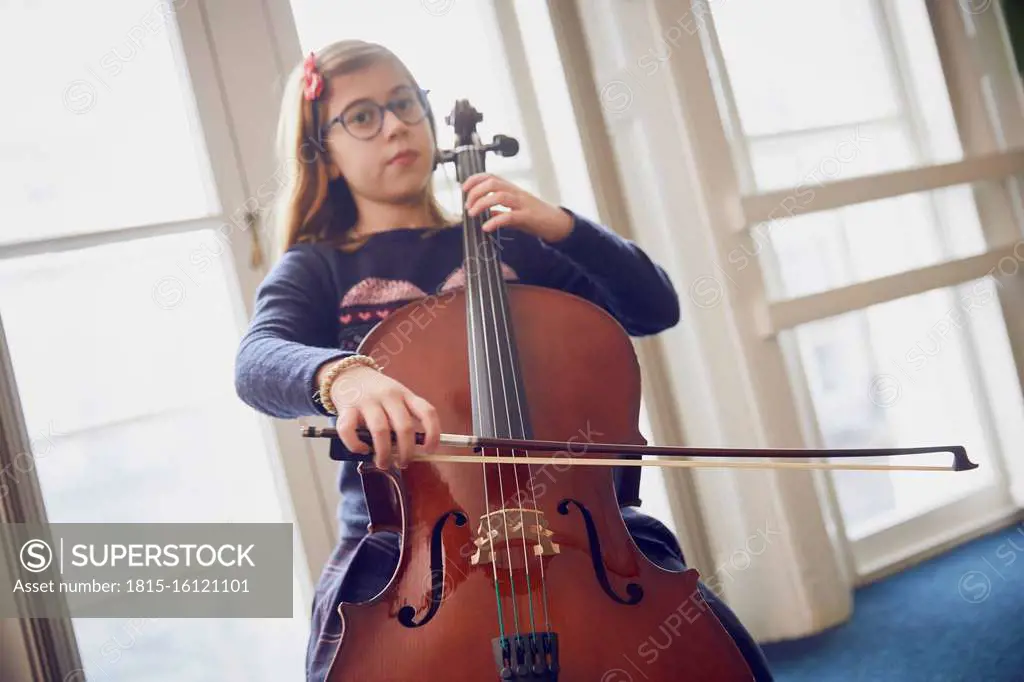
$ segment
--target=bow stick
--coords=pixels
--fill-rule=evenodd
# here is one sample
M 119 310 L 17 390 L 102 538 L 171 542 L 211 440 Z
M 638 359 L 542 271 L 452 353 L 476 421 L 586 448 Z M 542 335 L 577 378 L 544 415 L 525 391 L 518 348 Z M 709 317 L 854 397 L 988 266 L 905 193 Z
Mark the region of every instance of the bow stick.
M 711 467 L 738 468 L 786 468 L 854 470 L 961 471 L 976 469 L 978 465 L 970 460 L 963 446 L 932 446 L 905 448 L 819 449 L 746 449 L 652 446 L 585 442 L 579 443 L 522 439 L 492 438 L 453 434 L 440 434 L 440 446 L 471 448 L 477 453 L 486 448 L 530 451 L 567 452 L 569 457 L 539 457 L 535 455 L 473 455 L 417 454 L 410 461 L 481 464 L 483 459 L 495 464 L 559 464 L 577 466 L 650 466 L 688 468 Z M 761 463 L 738 461 L 700 462 L 682 458 L 700 457 L 753 459 L 768 458 L 788 460 L 822 458 L 855 458 L 947 453 L 954 459 L 950 465 L 903 465 L 789 461 Z M 331 427 L 302 426 L 302 437 L 332 438 L 331 458 L 338 461 L 372 462 L 373 454 L 352 453 L 338 438 L 337 428 Z M 657 460 L 594 458 L 576 456 L 583 454 L 646 455 L 671 458 Z M 366 428 L 356 428 L 359 440 L 372 447 L 372 434 Z M 414 439 L 418 445 L 424 442 L 425 434 L 417 432 Z M 391 431 L 391 444 L 397 444 L 396 432 Z

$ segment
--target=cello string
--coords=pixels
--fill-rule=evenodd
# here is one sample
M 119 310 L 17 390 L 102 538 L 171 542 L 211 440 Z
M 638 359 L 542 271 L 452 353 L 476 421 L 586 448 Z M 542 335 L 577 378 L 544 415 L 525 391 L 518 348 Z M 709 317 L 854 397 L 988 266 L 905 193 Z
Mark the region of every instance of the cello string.
M 483 218 L 478 218 L 474 224 L 474 237 L 477 242 L 475 246 L 473 259 L 477 267 L 478 281 L 486 291 L 481 291 L 480 301 L 482 312 L 484 339 L 484 352 L 486 363 L 488 390 L 492 408 L 491 412 L 492 420 L 496 412 L 495 405 L 494 365 L 490 346 L 489 332 L 495 331 L 493 300 L 493 282 L 487 278 L 487 269 L 480 267 L 479 260 L 481 249 L 486 249 L 487 241 L 479 242 L 486 237 L 480 228 Z M 494 467 L 498 476 L 501 511 L 505 535 L 505 546 L 513 608 L 514 624 L 517 636 L 521 636 L 519 617 L 519 606 L 513 573 L 511 549 L 507 534 L 509 530 L 507 510 L 505 500 L 503 466 L 499 464 Z M 479 151 L 473 158 L 475 172 L 483 172 L 483 151 Z M 496 448 L 495 455 L 500 455 L 500 449 Z M 504 394 L 504 382 L 500 386 Z M 496 356 L 500 367 L 500 356 Z M 486 304 L 490 304 L 489 310 Z
M 528 486 L 536 521 L 537 548 L 542 548 L 540 514 L 535 492 L 532 465 L 529 457 L 525 456 L 528 478 Z M 550 633 L 552 629 L 549 615 L 547 586 L 542 552 L 537 555 L 541 587 L 541 602 L 546 632 Z M 500 299 L 498 308 L 506 339 L 509 340 L 511 326 L 507 317 L 508 309 L 507 290 L 502 286 L 498 286 L 498 295 Z M 500 247 L 493 258 L 492 275 L 503 283 L 504 277 L 501 267 Z M 510 369 L 514 385 L 518 387 L 520 383 L 513 354 L 514 350 L 509 341 L 508 345 Z M 527 584 L 531 585 L 529 568 L 530 560 L 526 545 L 526 532 L 525 527 L 522 535 Z M 523 410 L 518 389 L 515 393 L 516 408 L 521 425 L 525 423 Z M 530 590 L 530 612 L 532 631 L 536 632 L 534 614 L 532 590 Z M 521 490 L 518 474 L 518 466 L 513 465 L 517 493 Z M 516 449 L 512 448 L 512 454 L 516 456 Z M 497 239 L 493 236 L 492 247 Z
M 512 374 L 513 387 L 517 387 L 509 327 L 503 304 L 506 300 L 502 285 L 504 281 L 499 252 L 495 247 L 494 235 L 483 234 L 482 249 L 490 282 L 488 289 L 492 313 L 501 322 L 508 354 L 509 370 Z M 521 487 L 518 473 L 519 465 L 511 464 L 521 523 L 521 535 L 531 637 L 537 630 L 530 567 L 530 559 L 526 541 L 526 521 L 522 513 Z M 512 434 L 511 409 L 508 397 L 508 383 L 505 376 L 504 358 L 499 357 L 498 362 L 502 392 L 505 404 L 505 412 L 509 433 Z M 520 425 L 525 423 L 516 389 L 516 403 Z M 516 449 L 512 448 L 512 457 L 516 457 Z M 495 292 L 497 292 L 498 304 L 495 303 Z M 502 499 L 503 506 L 506 499 L 503 494 Z M 532 471 L 528 480 L 532 480 Z M 542 589 L 544 587 L 542 572 Z
M 504 618 L 496 563 L 493 559 L 493 537 L 494 531 L 491 524 L 489 495 L 488 474 L 486 461 L 481 461 L 485 510 L 484 518 L 486 522 L 488 543 L 490 543 L 491 554 L 492 576 L 495 594 L 497 616 L 499 628 L 499 635 L 503 641 L 506 637 L 504 623 Z M 470 303 L 467 307 L 468 323 L 467 329 L 471 330 L 478 327 L 472 323 L 475 315 L 475 301 L 479 294 L 471 276 L 472 261 L 468 258 L 464 258 L 465 266 L 466 296 Z M 470 358 L 471 381 L 475 381 L 479 376 L 479 363 L 478 350 L 474 338 L 470 337 L 466 339 Z M 474 241 L 476 236 L 467 221 L 471 220 L 464 210 L 464 228 L 467 241 Z M 475 423 L 481 423 L 479 416 L 479 405 L 471 402 Z
M 487 386 L 487 393 L 490 403 L 492 419 L 495 412 L 495 404 L 492 357 L 492 353 L 489 349 L 488 331 L 494 326 L 488 322 L 493 319 L 493 309 L 489 319 L 486 306 L 487 298 L 479 291 L 476 299 L 480 307 L 480 324 L 478 328 L 482 330 L 483 355 Z M 507 541 L 508 523 L 507 510 L 504 503 L 505 497 L 501 464 L 495 466 L 497 471 L 499 487 L 499 503 L 501 507 L 502 523 L 506 539 L 504 543 L 506 549 L 512 604 L 513 625 L 517 638 L 521 637 L 518 602 L 512 568 L 511 549 Z M 481 271 L 479 267 L 478 256 L 480 249 L 479 239 L 482 235 L 479 218 L 470 218 L 471 227 L 470 232 L 473 244 L 473 253 L 466 260 L 467 267 L 474 265 L 473 272 L 476 276 L 476 282 L 483 286 L 489 283 L 479 276 Z M 482 163 L 483 151 L 475 147 L 469 154 L 471 174 L 482 172 Z M 497 557 L 494 551 L 494 535 L 489 526 L 488 539 L 490 545 L 492 562 L 496 563 Z M 486 468 L 486 448 L 482 449 L 485 471 L 485 488 L 490 480 Z M 487 508 L 488 520 L 491 512 L 489 502 Z M 471 278 L 468 271 L 466 278 L 467 286 Z M 499 449 L 495 448 L 497 455 Z

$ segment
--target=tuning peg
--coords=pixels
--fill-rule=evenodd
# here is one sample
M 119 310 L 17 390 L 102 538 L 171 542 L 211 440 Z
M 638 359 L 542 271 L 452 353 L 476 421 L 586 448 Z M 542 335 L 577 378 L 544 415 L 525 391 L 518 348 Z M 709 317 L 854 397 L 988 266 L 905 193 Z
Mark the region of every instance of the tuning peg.
M 491 147 L 495 151 L 500 155 L 506 157 L 510 157 L 516 155 L 519 150 L 519 144 L 516 139 L 502 134 L 498 134 L 494 136 Z

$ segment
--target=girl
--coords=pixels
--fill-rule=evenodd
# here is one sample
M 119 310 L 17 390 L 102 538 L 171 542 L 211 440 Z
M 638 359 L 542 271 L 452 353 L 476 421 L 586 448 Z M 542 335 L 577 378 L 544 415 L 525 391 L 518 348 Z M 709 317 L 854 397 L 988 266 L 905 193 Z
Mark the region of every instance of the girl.
M 362 425 L 372 433 L 376 467 L 404 466 L 414 453 L 436 449 L 441 429 L 433 405 L 375 368 L 373 361 L 354 352 L 364 335 L 391 311 L 411 301 L 458 287 L 463 280 L 461 223 L 445 215 L 432 190 L 436 126 L 424 93 L 408 70 L 387 48 L 360 41 L 341 41 L 313 54 L 291 75 L 285 91 L 279 130 L 279 156 L 291 168 L 277 208 L 280 258 L 257 291 L 254 316 L 236 354 L 236 390 L 243 402 L 277 419 L 335 414 L 340 439 L 352 452 L 370 451 L 355 435 Z M 554 206 L 492 174 L 477 174 L 464 183 L 467 210 L 472 216 L 499 205 L 507 208 L 485 221 L 484 231 L 501 230 L 499 246 L 506 279 L 564 290 L 604 307 L 633 336 L 656 334 L 679 322 L 678 297 L 665 272 L 632 243 L 564 208 Z M 317 585 L 307 657 L 307 680 L 325 680 L 340 634 L 338 603 L 363 601 L 377 594 L 393 575 L 398 559 L 398 537 L 389 533 L 367 535 L 368 513 L 356 463 L 346 462 L 340 468 L 339 542 Z M 660 522 L 636 511 L 638 476 L 616 476 L 625 521 L 639 548 L 659 566 L 683 571 L 683 557 L 675 537 Z M 703 594 L 737 642 L 759 679 L 770 679 L 761 651 L 730 610 L 704 587 Z M 416 447 L 412 433 L 425 432 L 425 444 Z M 389 431 L 397 432 L 396 447 L 391 447 Z

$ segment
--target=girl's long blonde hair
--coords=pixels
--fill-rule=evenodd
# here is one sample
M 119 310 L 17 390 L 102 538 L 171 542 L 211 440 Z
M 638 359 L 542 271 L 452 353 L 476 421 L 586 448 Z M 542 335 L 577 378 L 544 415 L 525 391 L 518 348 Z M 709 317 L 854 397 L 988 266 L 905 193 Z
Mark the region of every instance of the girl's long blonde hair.
M 326 102 L 330 95 L 330 79 L 334 76 L 355 72 L 380 61 L 390 60 L 408 77 L 414 88 L 420 87 L 404 63 L 388 49 L 378 44 L 357 40 L 344 40 L 330 44 L 315 53 L 317 67 L 324 80 L 324 90 L 315 102 L 307 101 L 303 95 L 304 69 L 301 63 L 290 74 L 285 85 L 277 133 L 277 158 L 279 171 L 283 177 L 273 208 L 273 221 L 276 238 L 275 259 L 296 243 L 326 242 L 346 250 L 358 248 L 361 242 L 351 237 L 351 230 L 358 216 L 353 196 L 344 177 L 329 181 L 327 149 L 313 122 L 315 106 L 318 125 L 322 127 L 327 115 Z M 427 187 L 425 199 L 436 225 L 441 226 L 450 220 L 437 199 L 431 182 Z M 428 109 L 428 119 L 436 146 L 436 121 Z

